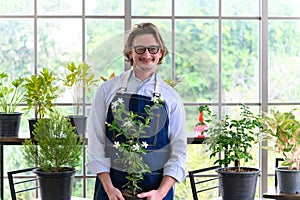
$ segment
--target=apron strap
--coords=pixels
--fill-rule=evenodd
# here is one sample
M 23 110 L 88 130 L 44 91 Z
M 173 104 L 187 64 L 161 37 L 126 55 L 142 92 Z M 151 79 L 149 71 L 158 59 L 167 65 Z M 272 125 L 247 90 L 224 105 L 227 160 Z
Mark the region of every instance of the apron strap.
M 126 92 L 129 79 L 133 71 L 129 72 L 131 73 L 127 73 L 126 77 L 125 77 L 122 85 L 119 91 L 122 95 L 123 94 Z M 153 96 L 154 97 L 160 98 L 161 94 L 159 92 L 159 85 L 157 79 L 157 73 L 155 73 L 155 86 Z

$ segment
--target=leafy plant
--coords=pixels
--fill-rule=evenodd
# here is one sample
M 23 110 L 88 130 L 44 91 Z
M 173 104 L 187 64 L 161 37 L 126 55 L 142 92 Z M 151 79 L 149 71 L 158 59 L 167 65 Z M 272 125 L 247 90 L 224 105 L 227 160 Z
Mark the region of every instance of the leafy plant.
M 123 186 L 128 189 L 132 195 L 136 195 L 140 190 L 138 183 L 143 180 L 144 174 L 151 171 L 148 165 L 143 161 L 142 154 L 146 154 L 146 149 L 148 145 L 146 141 L 142 141 L 142 136 L 146 136 L 147 134 L 146 128 L 149 127 L 150 122 L 154 115 L 152 110 L 159 106 L 159 100 L 152 100 L 156 103 L 151 107 L 146 105 L 145 108 L 146 116 L 142 116 L 126 109 L 123 98 L 119 98 L 118 100 L 112 103 L 112 111 L 114 115 L 114 121 L 111 123 L 106 123 L 110 130 L 116 131 L 117 134 L 116 137 L 120 137 L 124 136 L 125 139 L 122 141 L 114 141 L 114 146 L 118 151 L 118 158 L 114 160 L 114 162 L 121 163 L 124 168 L 128 174 L 125 178 L 129 181 Z
M 262 139 L 266 139 L 274 142 L 274 146 L 265 147 L 265 149 L 270 150 L 274 152 L 279 153 L 283 156 L 284 160 L 282 164 L 284 166 L 288 166 L 288 169 L 293 169 L 293 167 L 299 170 L 300 168 L 300 122 L 298 121 L 293 113 L 296 109 L 291 110 L 293 111 L 288 112 L 272 111 L 271 114 L 263 113 L 261 120 L 265 127 L 262 131 Z
M 83 102 L 85 99 L 85 91 L 90 92 L 91 88 L 95 86 L 97 86 L 97 84 L 99 80 L 95 78 L 95 76 L 91 68 L 91 66 L 85 63 L 80 63 L 80 64 L 76 66 L 74 62 L 70 62 L 70 63 L 66 65 L 66 67 L 68 71 L 68 73 L 63 81 L 64 86 L 73 87 L 74 90 L 73 97 L 76 107 L 76 115 L 79 115 L 80 107 L 80 106 Z
M 216 115 L 211 115 L 211 123 L 207 129 L 208 139 L 204 142 L 209 145 L 209 150 L 211 150 L 210 158 L 214 157 L 218 157 L 221 152 L 225 155 L 221 158 L 218 158 L 214 163 L 214 164 L 218 163 L 220 165 L 227 165 L 233 162 L 237 161 L 238 167 L 238 171 L 241 171 L 241 163 L 242 159 L 245 163 L 253 159 L 252 155 L 250 153 L 253 144 L 259 141 L 259 129 L 262 128 L 262 124 L 260 121 L 260 115 L 255 115 L 251 112 L 247 106 L 241 105 L 241 110 L 238 119 L 233 119 L 227 114 L 222 120 L 216 119 Z
M 27 103 L 27 110 L 34 108 L 35 112 L 35 118 L 39 118 L 38 119 L 42 118 L 46 115 L 47 111 L 53 111 L 52 106 L 53 108 L 53 100 L 57 98 L 58 95 L 56 93 L 58 89 L 58 86 L 54 86 L 53 84 L 56 79 L 53 75 L 53 71 L 49 71 L 45 68 L 43 68 L 43 69 L 37 76 L 33 75 L 32 74 L 30 78 L 25 78 L 25 82 L 24 87 L 26 90 L 25 96 L 25 100 Z
M 38 120 L 33 131 L 34 139 L 26 139 L 23 145 L 23 154 L 28 163 L 35 164 L 40 167 L 43 171 L 48 172 L 55 172 L 62 171 L 66 167 L 74 168 L 79 163 L 81 156 L 83 148 L 84 143 L 82 138 L 77 136 L 75 129 L 71 124 L 67 118 L 55 110 L 50 113 L 50 118 Z
M 25 78 L 19 77 L 9 82 L 8 75 L 7 73 L 3 72 L 4 73 L 0 73 L 0 102 L 1 106 L 0 108 L 2 113 L 11 113 L 15 112 L 16 108 L 20 102 L 21 103 L 24 99 L 24 92 L 22 86 L 24 79 Z

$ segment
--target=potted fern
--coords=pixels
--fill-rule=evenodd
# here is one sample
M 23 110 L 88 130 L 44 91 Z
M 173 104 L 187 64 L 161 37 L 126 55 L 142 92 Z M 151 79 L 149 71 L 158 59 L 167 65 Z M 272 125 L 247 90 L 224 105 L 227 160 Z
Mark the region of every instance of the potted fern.
M 0 74 L 0 136 L 3 137 L 17 137 L 18 135 L 21 118 L 21 117 L 23 113 L 19 112 L 16 112 L 16 109 L 19 104 L 19 103 L 23 102 L 24 98 L 24 92 L 22 86 L 24 79 L 25 78 L 19 77 L 11 81 L 10 82 L 9 77 L 7 73 L 3 72 L 1 73 Z
M 35 128 L 33 132 L 33 139 L 26 139 L 23 145 L 23 154 L 26 161 L 31 165 L 35 165 L 38 167 L 32 171 L 37 174 L 39 181 L 41 200 L 55 200 L 53 199 L 67 200 L 71 199 L 74 176 L 76 172 L 76 167 L 80 161 L 83 149 L 84 142 L 82 138 L 77 136 L 75 129 L 71 124 L 68 118 L 64 116 L 56 110 L 52 111 L 48 119 L 49 120 L 40 120 L 35 124 Z
M 271 146 L 263 147 L 268 150 L 279 154 L 284 160 L 282 164 L 283 167 L 279 167 L 275 169 L 276 174 L 278 182 L 279 191 L 287 193 L 299 193 L 300 189 L 300 182 L 299 184 L 300 176 L 300 122 L 296 117 L 294 113 L 297 109 L 294 109 L 288 112 L 273 111 L 270 113 L 263 113 L 261 120 L 264 125 L 264 129 L 262 131 L 262 139 L 268 140 L 271 142 Z
M 75 104 L 76 111 L 74 115 L 70 115 L 68 116 L 71 120 L 71 122 L 76 128 L 77 133 L 80 135 L 84 135 L 86 131 L 86 121 L 87 117 L 83 114 L 80 114 L 80 110 L 81 106 L 85 103 L 86 99 L 86 93 L 89 93 L 93 87 L 97 86 L 99 80 L 95 78 L 95 76 L 92 70 L 91 66 L 85 63 L 79 63 L 77 66 L 74 62 L 70 62 L 70 63 L 66 65 L 67 70 L 67 74 L 63 80 L 63 84 L 73 89 L 73 100 Z
M 233 118 L 227 115 L 222 119 L 217 119 L 215 114 L 207 118 L 208 129 L 204 130 L 208 136 L 204 143 L 208 144 L 208 148 L 210 152 L 210 158 L 216 158 L 214 164 L 219 164 L 220 168 L 217 170 L 221 187 L 222 200 L 245 199 L 249 200 L 254 199 L 255 196 L 257 179 L 260 172 L 257 168 L 246 167 L 242 166 L 242 162 L 245 164 L 253 158 L 250 152 L 254 144 L 259 141 L 259 132 L 262 127 L 260 120 L 260 115 L 256 115 L 251 112 L 247 106 L 241 104 L 239 118 Z M 199 110 L 211 112 L 206 108 L 199 108 Z M 232 163 L 236 163 L 234 167 L 229 167 L 227 166 Z
M 54 107 L 53 101 L 57 98 L 58 86 L 54 86 L 54 82 L 56 79 L 53 74 L 53 71 L 49 71 L 45 68 L 44 67 L 37 76 L 33 75 L 30 76 L 30 78 L 25 78 L 25 83 L 23 87 L 25 88 L 25 102 L 27 103 L 27 107 L 24 109 L 28 111 L 32 109 L 34 110 L 35 117 L 33 118 L 28 119 L 29 123 L 30 134 L 31 133 L 32 133 L 34 127 L 33 124 L 37 122 L 40 119 L 44 119 L 46 115 L 47 115 L 49 111 L 53 111 L 53 105 Z

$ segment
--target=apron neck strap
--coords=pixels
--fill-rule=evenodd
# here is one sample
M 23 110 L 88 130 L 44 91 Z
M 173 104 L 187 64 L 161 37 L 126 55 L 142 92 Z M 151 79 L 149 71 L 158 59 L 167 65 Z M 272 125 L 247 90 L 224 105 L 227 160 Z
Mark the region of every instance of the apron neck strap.
M 130 77 L 133 72 L 133 70 L 131 70 L 131 72 L 126 74 L 126 78 L 125 76 L 122 86 L 119 91 L 120 93 L 124 94 L 126 92 L 128 83 Z M 154 92 L 153 96 L 155 97 L 159 97 L 161 96 L 159 92 L 159 85 L 157 79 L 157 74 L 156 72 L 154 76 L 155 81 L 155 85 Z

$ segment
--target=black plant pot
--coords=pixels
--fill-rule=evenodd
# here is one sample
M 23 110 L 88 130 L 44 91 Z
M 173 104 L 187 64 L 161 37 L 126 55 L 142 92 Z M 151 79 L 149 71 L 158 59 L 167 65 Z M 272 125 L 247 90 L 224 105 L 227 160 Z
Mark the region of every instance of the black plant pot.
M 34 124 L 37 123 L 38 119 L 34 118 L 30 118 L 32 119 L 28 119 L 29 126 L 30 138 L 31 138 L 35 137 L 33 135 L 34 128 Z
M 124 196 L 125 200 L 144 200 L 144 198 L 139 198 L 135 196 L 125 193 L 123 193 L 123 198 Z
M 259 169 L 253 168 L 248 168 L 244 167 L 242 168 L 248 171 L 246 172 L 230 172 L 225 170 L 225 168 L 220 168 L 216 170 L 218 172 L 221 192 L 223 200 L 254 200 L 256 191 L 257 178 L 258 178 L 260 172 Z M 229 167 L 226 169 L 235 169 L 238 167 Z
M 72 125 L 72 126 L 76 128 L 76 132 L 79 136 L 83 136 L 84 138 L 86 130 L 86 125 L 87 117 L 82 115 L 76 116 L 78 115 L 71 115 L 67 117 L 69 118 Z
M 275 169 L 276 175 L 277 177 L 279 190 L 280 192 L 297 194 L 300 193 L 300 170 L 298 170 L 294 169 L 290 170 L 286 167 L 280 167 Z
M 74 181 L 74 177 L 77 170 L 75 169 L 70 169 L 70 171 L 56 172 L 44 172 L 39 169 L 34 169 L 33 172 L 37 174 L 39 181 L 40 192 L 41 196 L 41 200 L 71 200 L 73 183 Z
M 0 137 L 18 137 L 19 130 L 22 113 L 17 112 L 15 113 L 0 113 Z

